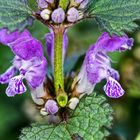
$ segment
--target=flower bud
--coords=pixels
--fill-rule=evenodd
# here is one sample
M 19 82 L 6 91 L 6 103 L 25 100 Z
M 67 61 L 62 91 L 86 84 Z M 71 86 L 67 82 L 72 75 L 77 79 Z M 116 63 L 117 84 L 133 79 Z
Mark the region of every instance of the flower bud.
M 79 4 L 84 0 L 74 0 L 75 3 Z
M 54 0 L 46 0 L 47 2 L 51 4 L 54 3 Z
M 69 9 L 67 15 L 68 13 L 67 19 L 68 21 L 73 23 L 77 21 L 79 18 L 79 13 L 77 9 L 73 7 Z
M 44 116 L 48 115 L 48 113 L 45 108 L 43 108 L 40 110 L 40 114 Z
M 87 5 L 89 2 L 89 0 L 83 0 L 79 7 L 79 9 L 84 9 Z
M 69 108 L 73 110 L 74 110 L 79 102 L 79 99 L 75 97 L 73 98 L 71 98 L 69 102 Z
M 50 18 L 51 11 L 48 9 L 43 10 L 40 14 L 41 16 L 44 20 L 49 20 Z
M 51 17 L 52 17 L 52 20 L 56 23 L 60 24 L 61 23 L 65 20 L 65 13 L 63 9 L 61 8 L 57 8 L 59 9 L 54 10 Z
M 43 8 L 47 8 L 48 6 L 48 2 L 47 4 L 46 0 L 39 0 L 37 1 L 38 3 L 38 7 Z
M 45 108 L 48 113 L 52 115 L 56 114 L 57 113 L 59 108 L 58 109 L 57 103 L 53 100 L 48 100 L 45 105 Z

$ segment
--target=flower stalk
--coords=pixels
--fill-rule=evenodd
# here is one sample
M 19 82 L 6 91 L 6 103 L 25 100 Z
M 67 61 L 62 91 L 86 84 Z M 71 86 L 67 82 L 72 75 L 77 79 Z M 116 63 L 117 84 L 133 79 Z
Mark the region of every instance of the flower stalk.
M 56 93 L 57 93 L 60 87 L 62 88 L 60 89 L 64 89 L 64 85 L 63 70 L 63 60 L 62 56 L 63 52 L 63 34 L 65 29 L 62 27 L 63 28 L 59 28 L 55 27 L 54 30 L 54 85 Z
M 55 27 L 54 30 L 54 85 L 57 98 L 58 103 L 61 107 L 65 107 L 67 103 L 68 97 L 66 93 L 62 91 L 64 91 L 64 84 L 63 69 L 63 35 L 65 31 L 65 28 L 62 26 L 58 26 L 60 27 Z

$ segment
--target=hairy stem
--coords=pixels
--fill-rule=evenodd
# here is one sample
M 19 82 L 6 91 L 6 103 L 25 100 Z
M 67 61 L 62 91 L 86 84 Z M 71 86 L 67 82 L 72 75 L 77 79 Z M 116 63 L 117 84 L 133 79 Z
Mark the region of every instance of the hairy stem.
M 54 84 L 56 93 L 58 92 L 59 88 L 63 89 L 64 91 L 64 85 L 63 70 L 63 61 L 62 59 L 63 55 L 62 57 L 63 51 L 62 53 L 63 49 L 63 38 L 64 28 L 54 28 Z

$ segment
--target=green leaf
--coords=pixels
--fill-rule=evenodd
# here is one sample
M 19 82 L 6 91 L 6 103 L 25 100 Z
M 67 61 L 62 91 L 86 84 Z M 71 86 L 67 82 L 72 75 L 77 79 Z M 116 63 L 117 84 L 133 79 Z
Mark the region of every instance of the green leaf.
M 140 133 L 139 131 L 138 135 L 135 140 L 140 140 Z
M 76 109 L 72 114 L 72 115 L 68 120 L 68 121 L 55 126 L 56 125 L 41 125 L 35 124 L 31 126 L 33 127 L 25 128 L 23 129 L 22 134 L 20 138 L 22 140 L 67 140 L 71 140 L 74 135 L 77 134 L 85 140 L 101 140 L 105 138 L 109 133 L 106 128 L 110 127 L 111 126 L 112 118 L 112 109 L 108 103 L 106 103 L 106 98 L 100 95 L 97 95 L 94 93 L 91 95 L 81 99 L 81 101 Z
M 51 125 L 41 125 L 33 124 L 31 128 L 27 128 L 23 129 L 22 133 L 23 133 L 21 137 L 19 138 L 22 140 L 71 140 L 71 138 L 68 131 L 66 129 L 64 124 L 58 125 L 57 126 Z
M 32 23 L 32 19 L 31 16 L 32 12 L 30 8 L 27 5 L 27 1 L 25 0 L 0 0 L 0 28 L 2 28 L 7 27 L 10 31 L 14 31 L 16 29 L 23 30 L 26 26 L 31 24 Z
M 95 17 L 96 21 L 97 21 L 101 28 L 111 33 L 111 34 L 115 33 L 116 34 L 121 35 L 125 32 L 123 31 L 130 31 L 130 32 L 137 28 L 139 26 L 133 21 L 140 19 L 140 1 L 138 0 L 101 0 L 90 0 L 92 1 L 88 4 L 87 11 L 88 12 L 90 16 Z

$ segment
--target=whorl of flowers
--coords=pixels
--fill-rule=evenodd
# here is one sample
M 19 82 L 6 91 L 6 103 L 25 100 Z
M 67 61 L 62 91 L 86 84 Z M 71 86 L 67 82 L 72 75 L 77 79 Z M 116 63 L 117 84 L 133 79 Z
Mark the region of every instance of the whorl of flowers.
M 45 35 L 47 50 L 48 55 L 50 59 L 53 72 L 52 73 L 52 78 L 47 72 L 47 61 L 44 55 L 42 45 L 39 41 L 32 37 L 28 30 L 24 30 L 23 32 L 15 31 L 11 33 L 5 28 L 0 30 L 0 42 L 7 46 L 11 49 L 15 56 L 13 59 L 11 66 L 6 72 L 0 75 L 0 84 L 8 84 L 6 91 L 7 96 L 13 97 L 17 94 L 24 94 L 27 90 L 25 84 L 25 80 L 30 89 L 32 98 L 35 103 L 41 107 L 40 111 L 43 116 L 49 114 L 54 115 L 58 113 L 60 109 L 64 107 L 69 108 L 74 110 L 78 103 L 81 97 L 86 94 L 88 95 L 92 93 L 94 89 L 94 87 L 104 79 L 107 81 L 103 89 L 108 97 L 113 98 L 118 98 L 122 96 L 125 92 L 119 83 L 119 74 L 116 70 L 111 67 L 111 59 L 108 55 L 108 52 L 112 52 L 117 51 L 121 52 L 123 51 L 130 50 L 133 45 L 133 39 L 128 37 L 127 35 L 121 36 L 114 35 L 109 35 L 109 33 L 105 32 L 100 36 L 96 43 L 92 44 L 89 48 L 87 52 L 81 69 L 78 75 L 73 78 L 73 83 L 72 83 L 70 91 L 65 91 L 65 87 L 63 69 L 63 65 L 68 45 L 67 28 L 78 22 L 85 18 L 87 14 L 87 7 L 91 1 L 85 0 L 74 0 L 68 1 L 59 0 L 61 1 L 49 0 L 37 0 L 38 6 L 38 11 L 34 13 L 34 17 L 38 19 L 49 27 L 50 33 Z

